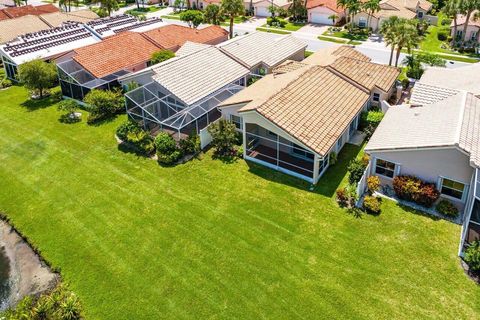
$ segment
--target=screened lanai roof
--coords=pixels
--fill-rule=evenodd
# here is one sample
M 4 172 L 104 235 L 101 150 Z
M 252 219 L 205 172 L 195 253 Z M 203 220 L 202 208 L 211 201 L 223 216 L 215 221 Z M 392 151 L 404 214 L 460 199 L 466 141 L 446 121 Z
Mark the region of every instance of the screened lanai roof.
M 99 87 L 117 79 L 121 76 L 125 75 L 129 73 L 128 71 L 122 70 L 116 72 L 102 78 L 97 78 L 87 71 L 79 64 L 75 60 L 70 60 L 57 64 L 57 66 L 67 76 L 75 82 L 84 87 L 91 89 Z

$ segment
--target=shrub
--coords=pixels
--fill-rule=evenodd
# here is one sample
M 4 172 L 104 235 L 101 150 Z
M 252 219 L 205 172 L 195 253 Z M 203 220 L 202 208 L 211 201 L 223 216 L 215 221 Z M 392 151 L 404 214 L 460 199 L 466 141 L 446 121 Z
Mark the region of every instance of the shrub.
M 80 120 L 79 118 L 75 117 L 75 113 L 79 106 L 75 100 L 70 99 L 66 99 L 61 101 L 58 106 L 58 110 L 60 111 L 64 111 L 66 113 L 61 117 L 61 121 L 66 123 L 70 123 L 75 122 Z
M 347 207 L 349 208 L 354 207 L 356 199 L 356 192 L 355 188 L 351 185 L 349 185 L 346 187 L 340 188 L 336 190 L 336 199 L 338 204 L 342 207 Z
M 0 89 L 7 88 L 11 86 L 12 86 L 12 82 L 11 80 L 7 78 L 4 78 L 0 80 Z
M 347 168 L 347 169 L 349 173 L 349 182 L 350 184 L 354 184 L 356 185 L 360 180 L 368 164 L 368 161 L 365 163 L 364 159 L 355 159 L 351 161 L 350 162 Z
M 84 101 L 88 106 L 87 108 L 90 113 L 87 120 L 89 124 L 102 120 L 106 119 L 114 115 L 119 113 L 124 110 L 124 98 L 122 94 L 118 91 L 114 91 L 93 89 L 85 96 Z
M 370 194 L 372 194 L 378 190 L 380 186 L 380 180 L 378 176 L 369 176 L 367 180 L 367 187 Z
M 50 97 L 53 103 L 54 102 L 58 102 L 62 100 L 63 96 L 63 94 L 60 87 L 59 88 L 58 86 L 51 89 L 50 90 Z
M 439 33 L 438 31 L 437 38 L 439 41 L 446 41 L 448 39 L 448 35 L 447 32 L 443 31 L 440 31 Z
M 375 214 L 379 214 L 381 210 L 380 205 L 380 199 L 376 197 L 372 196 L 365 196 L 363 203 L 363 207 L 368 213 Z
M 183 154 L 195 154 L 199 152 L 201 150 L 200 145 L 200 137 L 194 132 L 186 138 L 179 141 L 179 147 Z
M 271 18 L 267 18 L 267 25 L 274 27 L 278 27 L 283 28 L 286 26 L 287 22 L 287 21 L 281 18 L 277 17 L 269 17 Z
M 220 119 L 220 120 L 212 124 L 208 127 L 208 131 L 212 137 L 212 145 L 214 148 L 214 155 L 218 157 L 227 157 L 236 156 L 236 154 L 234 146 L 239 140 L 235 125 L 231 122 L 224 119 Z
M 396 195 L 401 199 L 414 202 L 426 207 L 430 207 L 438 200 L 440 193 L 436 189 L 434 184 L 424 182 L 418 178 L 413 176 L 396 176 L 393 180 L 393 188 Z
M 117 128 L 116 133 L 117 137 L 123 141 L 129 143 L 134 147 L 141 152 L 146 155 L 152 154 L 154 152 L 155 148 L 152 137 L 137 124 L 137 123 L 132 120 L 128 119 Z
M 151 57 L 151 60 L 150 60 L 152 64 L 156 64 L 167 60 L 172 58 L 175 57 L 175 53 L 169 50 L 159 50 L 161 51 L 154 52 Z
M 186 10 L 180 14 L 180 20 L 186 22 L 189 26 L 190 27 L 196 28 L 204 21 L 204 17 L 202 12 L 198 10 Z
M 379 110 L 377 109 L 373 109 L 366 112 L 362 112 L 360 120 L 359 129 L 359 130 L 364 132 L 366 134 L 367 138 L 371 137 L 371 136 L 383 118 L 384 114 Z
M 447 200 L 441 200 L 436 206 L 436 211 L 447 216 L 452 217 L 457 217 L 459 212 L 457 207 L 454 206 L 453 203 Z
M 166 165 L 170 165 L 175 163 L 183 156 L 177 145 L 174 139 L 167 133 L 163 132 L 158 134 L 155 140 L 155 145 L 158 159 L 159 163 Z
M 338 156 L 336 152 L 332 151 L 329 156 L 329 165 L 333 166 L 334 165 L 336 164 L 338 160 Z
M 480 272 L 480 241 L 476 239 L 465 251 L 464 256 L 464 260 L 470 268 L 471 271 L 476 272 L 474 273 Z

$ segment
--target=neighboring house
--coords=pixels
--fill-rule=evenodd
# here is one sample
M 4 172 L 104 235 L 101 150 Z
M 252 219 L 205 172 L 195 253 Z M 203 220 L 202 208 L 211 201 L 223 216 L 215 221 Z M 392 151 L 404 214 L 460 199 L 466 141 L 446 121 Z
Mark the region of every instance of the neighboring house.
M 475 14 L 479 12 L 477 11 L 471 14 L 471 16 L 468 22 L 466 20 L 466 16 L 462 15 L 457 15 L 457 30 L 455 35 L 454 23 L 453 19 L 450 26 L 451 34 L 452 38 L 456 40 L 460 40 L 463 38 L 463 34 L 465 25 L 467 23 L 466 36 L 465 39 L 467 41 L 479 42 L 480 36 L 479 31 L 480 33 L 480 19 L 475 19 Z
M 356 132 L 359 122 L 361 112 L 367 110 L 371 103 L 373 87 L 392 88 L 399 73 L 397 69 L 368 62 L 368 58 L 348 47 L 343 46 L 332 49 L 320 50 L 302 62 L 288 61 L 274 69 L 272 74 L 266 76 L 232 97 L 219 104 L 223 117 L 232 121 L 243 134 L 244 148 L 244 158 L 316 184 L 328 167 L 332 153 L 338 153 Z M 356 72 L 345 72 L 351 68 L 355 68 Z
M 179 56 L 173 58 L 134 74 L 123 77 L 120 80 L 123 85 L 127 85 L 133 81 L 144 85 L 125 94 L 127 113 L 131 118 L 137 121 L 146 129 L 154 133 L 160 130 L 172 134 L 176 140 L 187 136 L 193 132 L 200 134 L 202 146 L 206 144 L 202 133 L 208 125 L 220 117 L 220 113 L 216 107 L 218 103 L 243 89 L 250 73 L 248 69 L 216 47 L 203 45 L 197 46 L 197 50 L 183 51 L 179 50 Z
M 10 18 L 0 21 L 0 44 L 11 41 L 24 34 L 36 32 L 50 28 L 58 27 L 67 22 L 79 22 L 84 23 L 98 18 L 97 14 L 87 9 L 81 10 L 70 13 L 56 12 L 37 15 L 31 15 L 31 14 L 15 18 Z M 0 9 L 0 16 L 2 11 Z
M 337 0 L 309 0 L 306 5 L 307 11 L 308 22 L 318 24 L 330 25 L 334 25 L 338 23 L 341 19 L 345 17 L 345 10 L 337 6 Z M 331 19 L 332 15 L 337 17 L 335 20 Z
M 436 68 L 428 69 L 414 88 L 410 105 L 390 107 L 384 118 L 366 146 L 365 150 L 370 156 L 370 174 L 379 176 L 383 185 L 391 185 L 394 177 L 398 175 L 411 175 L 419 177 L 425 181 L 435 183 L 443 198 L 450 200 L 464 213 L 461 247 L 480 237 L 480 101 L 479 95 L 480 66 L 474 65 L 453 70 Z
M 127 31 L 109 37 L 98 43 L 83 47 L 74 50 L 57 61 L 60 83 L 62 90 L 63 96 L 82 101 L 84 97 L 91 89 L 110 89 L 119 86 L 118 78 L 147 68 L 150 64 L 151 57 L 154 52 L 164 49 L 175 51 L 188 40 L 209 44 L 215 44 L 228 38 L 228 33 L 223 29 L 217 26 L 212 26 L 202 29 L 196 29 L 175 25 L 169 25 L 144 32 Z
M 127 93 L 127 111 L 130 116 L 138 121 L 151 131 L 162 130 L 175 134 L 174 138 L 180 138 L 191 133 L 194 128 L 200 135 L 202 147 L 209 143 L 209 136 L 205 134 L 207 125 L 218 118 L 220 113 L 216 107 L 221 102 L 244 88 L 249 78 L 257 73 L 262 66 L 267 73 L 274 67 L 289 59 L 301 60 L 304 56 L 305 44 L 292 36 L 257 32 L 232 39 L 216 46 L 188 42 L 177 51 L 176 57 L 158 65 L 153 66 L 119 79 L 122 85 L 127 85 L 133 81 L 143 86 Z M 206 111 L 210 116 L 204 116 Z M 146 106 L 145 101 L 149 101 Z
M 380 2 L 380 10 L 372 15 L 364 11 L 361 12 L 355 15 L 354 24 L 362 28 L 366 28 L 368 27 L 375 31 L 379 29 L 383 21 L 392 16 L 396 16 L 400 18 L 411 19 L 417 18 L 420 19 L 425 19 L 427 14 L 432 8 L 433 4 L 425 0 L 384 0 Z
M 17 67 L 21 64 L 33 59 L 39 58 L 48 61 L 56 60 L 67 55 L 75 49 L 96 43 L 107 37 L 129 30 L 137 32 L 143 32 L 160 26 L 164 24 L 161 19 L 154 18 L 141 21 L 132 16 L 122 15 L 93 20 L 88 18 L 96 14 L 84 10 L 71 13 L 57 13 L 35 16 L 30 15 L 10 20 L 0 21 L 0 36 L 12 40 L 0 46 L 0 55 L 4 63 L 7 77 L 12 80 L 16 80 Z M 57 23 L 62 23 L 58 27 Z
M 269 17 L 272 15 L 269 9 L 272 5 L 276 8 L 281 8 L 288 9 L 291 3 L 287 0 L 253 0 L 252 3 L 253 8 L 254 12 L 254 15 L 258 17 Z M 246 10 L 249 10 L 251 2 L 249 1 L 244 1 Z
M 58 8 L 52 4 L 46 4 L 42 5 L 35 6 L 29 5 L 15 7 L 11 7 L 0 9 L 0 20 L 13 19 L 24 16 L 29 15 L 33 15 L 37 16 L 49 13 L 59 12 Z
M 255 32 L 241 36 L 236 37 L 218 45 L 218 47 L 244 65 L 255 74 L 265 74 L 270 72 L 275 67 L 287 60 L 292 60 L 299 61 L 304 60 L 307 44 L 292 35 L 280 35 L 272 33 L 258 32 Z

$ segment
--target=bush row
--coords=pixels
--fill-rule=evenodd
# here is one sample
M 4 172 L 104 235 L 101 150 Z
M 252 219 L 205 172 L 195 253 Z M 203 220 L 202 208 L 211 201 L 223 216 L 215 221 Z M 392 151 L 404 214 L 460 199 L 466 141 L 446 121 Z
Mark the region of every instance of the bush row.
M 439 198 L 440 194 L 433 183 L 429 183 L 425 182 L 418 178 L 413 176 L 407 176 L 403 175 L 401 176 L 396 176 L 393 180 L 393 188 L 398 198 L 408 201 L 412 201 L 425 207 L 431 207 Z

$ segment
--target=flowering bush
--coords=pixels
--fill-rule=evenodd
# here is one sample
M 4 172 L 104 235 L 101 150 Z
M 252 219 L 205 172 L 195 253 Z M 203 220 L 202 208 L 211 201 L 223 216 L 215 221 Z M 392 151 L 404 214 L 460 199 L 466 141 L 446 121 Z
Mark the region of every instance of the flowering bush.
M 365 196 L 363 203 L 363 207 L 368 213 L 375 214 L 379 214 L 381 210 L 380 205 L 380 199 L 376 197 L 372 196 Z
M 420 179 L 416 177 L 412 176 L 396 176 L 393 181 L 393 188 L 397 196 L 401 199 L 414 202 L 426 207 L 431 207 L 438 199 L 440 194 L 438 190 L 436 189 L 434 184 L 424 182 Z
M 367 180 L 367 187 L 370 194 L 372 194 L 378 190 L 380 186 L 380 180 L 378 176 L 369 176 Z

